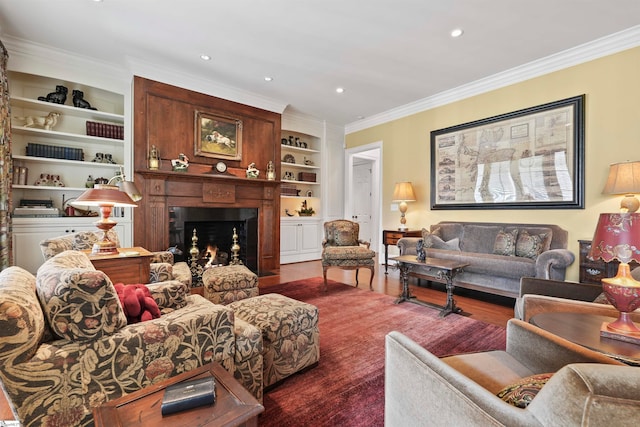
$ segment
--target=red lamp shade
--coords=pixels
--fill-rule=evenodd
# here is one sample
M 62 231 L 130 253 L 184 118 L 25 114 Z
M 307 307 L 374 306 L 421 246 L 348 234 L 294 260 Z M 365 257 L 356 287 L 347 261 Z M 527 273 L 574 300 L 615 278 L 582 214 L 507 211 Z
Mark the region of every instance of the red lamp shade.
M 620 261 L 616 277 L 602 279 L 603 291 L 608 300 L 620 312 L 617 320 L 606 325 L 607 332 L 603 328 L 602 335 L 607 337 L 627 340 L 632 337 L 640 340 L 640 331 L 630 319 L 629 313 L 640 307 L 640 282 L 634 280 L 630 273 L 629 263 L 631 260 L 640 261 L 640 213 L 610 213 L 600 215 L 597 227 L 592 242 L 591 250 L 588 256 L 594 259 L 603 259 L 606 263 L 615 260 Z

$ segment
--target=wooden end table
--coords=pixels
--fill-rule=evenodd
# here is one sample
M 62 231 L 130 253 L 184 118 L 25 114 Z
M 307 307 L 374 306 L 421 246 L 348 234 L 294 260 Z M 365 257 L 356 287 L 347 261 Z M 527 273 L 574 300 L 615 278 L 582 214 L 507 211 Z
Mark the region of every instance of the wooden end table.
M 601 337 L 600 330 L 603 322 L 609 323 L 615 321 L 614 317 L 568 312 L 548 312 L 538 314 L 532 317 L 529 322 L 553 334 L 572 342 L 602 353 L 613 358 L 628 364 L 640 366 L 640 345 L 629 343 L 623 341 Z
M 388 274 L 388 245 L 396 245 L 399 239 L 405 237 L 422 237 L 422 230 L 383 230 L 383 241 L 385 253 L 385 274 Z
M 264 411 L 264 407 L 229 373 L 217 363 L 207 365 L 176 376 L 117 399 L 113 400 L 93 409 L 93 415 L 96 427 L 139 426 L 223 426 L 230 427 L 237 426 L 256 427 L 258 415 Z M 168 415 L 163 417 L 161 413 L 161 404 L 165 387 L 180 382 L 213 375 L 216 382 L 216 401 L 214 405 L 198 407 Z
M 134 247 L 130 248 L 118 248 L 118 255 L 92 255 L 90 250 L 82 251 L 88 254 L 91 261 L 95 268 L 102 271 L 110 278 L 113 283 L 136 284 L 145 284 L 149 282 L 150 276 L 150 264 L 153 254 L 147 250 L 141 247 Z M 137 252 L 137 255 L 126 255 L 133 252 Z
M 428 257 L 423 261 L 418 261 L 416 255 L 402 255 L 391 259 L 397 262 L 401 277 L 402 287 L 402 293 L 395 302 L 397 304 L 404 302 L 410 302 L 422 305 L 442 309 L 438 317 L 444 317 L 451 313 L 459 313 L 463 310 L 457 307 L 453 295 L 454 286 L 453 281 L 456 275 L 469 264 L 457 261 L 433 258 Z M 418 300 L 416 297 L 411 295 L 409 288 L 408 281 L 409 273 L 416 267 L 421 269 L 433 272 L 433 276 L 429 279 L 446 284 L 447 300 L 444 306 Z

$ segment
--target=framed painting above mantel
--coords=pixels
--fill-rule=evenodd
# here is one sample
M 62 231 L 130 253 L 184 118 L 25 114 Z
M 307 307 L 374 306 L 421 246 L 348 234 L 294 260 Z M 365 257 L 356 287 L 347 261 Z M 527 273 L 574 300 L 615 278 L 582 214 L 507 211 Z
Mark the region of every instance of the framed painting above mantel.
M 584 209 L 584 95 L 578 96 L 431 132 L 431 209 L 444 209 Z
M 200 111 L 195 111 L 195 155 L 197 156 L 233 160 L 241 160 L 242 156 L 242 121 L 239 119 L 212 114 Z

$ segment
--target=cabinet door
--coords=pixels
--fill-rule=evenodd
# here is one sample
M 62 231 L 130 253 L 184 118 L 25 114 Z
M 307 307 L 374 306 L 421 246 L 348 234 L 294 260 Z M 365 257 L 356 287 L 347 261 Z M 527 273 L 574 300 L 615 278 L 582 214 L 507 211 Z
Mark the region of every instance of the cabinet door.
M 280 241 L 280 246 L 281 256 L 294 255 L 297 253 L 298 247 L 297 240 L 298 242 L 298 224 L 281 224 Z
M 319 251 L 321 246 L 321 242 L 319 238 L 319 224 L 315 223 L 309 224 L 301 224 L 300 229 L 300 241 L 300 251 L 305 252 L 312 252 Z
M 40 242 L 45 239 L 82 231 L 97 231 L 96 227 L 92 225 L 71 225 L 65 226 L 43 227 L 15 227 L 12 236 L 14 259 L 14 265 L 21 267 L 35 275 L 38 269 L 44 262 L 44 258 L 40 249 Z M 114 229 L 118 234 L 119 238 L 122 239 L 124 232 L 124 226 L 120 225 L 116 225 Z

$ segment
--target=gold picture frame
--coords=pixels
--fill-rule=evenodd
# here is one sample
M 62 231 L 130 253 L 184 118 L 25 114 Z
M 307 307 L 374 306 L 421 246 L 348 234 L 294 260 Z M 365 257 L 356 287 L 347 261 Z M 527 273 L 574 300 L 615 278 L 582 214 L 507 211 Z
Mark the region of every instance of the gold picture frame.
M 238 119 L 199 111 L 195 111 L 195 145 L 194 154 L 197 156 L 233 160 L 241 160 L 242 156 L 242 121 Z

